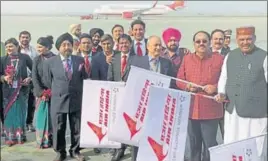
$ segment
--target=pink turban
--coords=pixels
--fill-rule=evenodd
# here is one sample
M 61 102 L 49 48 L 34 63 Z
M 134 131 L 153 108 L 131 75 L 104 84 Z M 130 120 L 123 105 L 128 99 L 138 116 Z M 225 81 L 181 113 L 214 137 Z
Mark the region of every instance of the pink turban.
M 167 44 L 171 37 L 175 37 L 176 40 L 179 41 L 181 40 L 181 32 L 178 30 L 174 28 L 169 28 L 167 29 L 163 32 L 162 37 L 165 43 L 166 44 Z

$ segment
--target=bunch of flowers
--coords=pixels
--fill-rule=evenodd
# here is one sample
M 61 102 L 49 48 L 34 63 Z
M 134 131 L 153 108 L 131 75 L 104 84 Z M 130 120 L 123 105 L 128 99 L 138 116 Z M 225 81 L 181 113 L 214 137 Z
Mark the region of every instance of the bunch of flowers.
M 14 66 L 10 65 L 7 65 L 7 66 L 5 70 L 5 75 L 8 76 L 13 77 L 14 76 L 16 71 Z
M 45 98 L 50 98 L 51 96 L 51 89 L 47 89 L 43 91 L 42 96 L 47 97 Z

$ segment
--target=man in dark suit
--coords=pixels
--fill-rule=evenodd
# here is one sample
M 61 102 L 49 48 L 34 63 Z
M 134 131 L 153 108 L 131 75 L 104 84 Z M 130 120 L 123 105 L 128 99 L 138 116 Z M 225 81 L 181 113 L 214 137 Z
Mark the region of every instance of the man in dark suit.
M 71 35 L 67 33 L 65 33 L 58 38 L 56 42 L 56 47 L 59 51 L 59 55 L 48 59 L 44 63 L 44 75 L 43 79 L 44 83 L 48 88 L 52 89 L 51 108 L 51 115 L 53 131 L 53 148 L 58 154 L 54 161 L 62 161 L 66 159 L 66 144 L 65 137 L 67 114 L 69 118 L 71 134 L 71 146 L 69 152 L 71 157 L 72 157 L 79 161 L 84 161 L 85 157 L 80 154 L 80 149 L 79 145 L 80 139 L 80 130 L 81 108 L 82 97 L 83 81 L 85 79 L 88 77 L 84 67 L 84 61 L 82 57 L 71 55 L 73 50 L 73 39 Z
M 224 56 L 226 56 L 227 55 L 229 51 L 228 49 L 224 47 L 224 31 L 219 29 L 216 29 L 212 31 L 211 34 L 211 48 L 212 52 L 216 52 Z
M 108 71 L 108 75 L 107 80 L 112 81 L 122 81 L 122 78 L 125 73 L 128 61 L 129 61 L 131 56 L 136 55 L 135 53 L 131 52 L 132 42 L 131 36 L 124 34 L 120 36 L 118 41 L 119 43 L 119 47 L 121 52 L 118 52 L 112 56 L 112 60 L 109 66 Z
M 127 81 L 128 75 L 130 71 L 131 65 L 139 67 L 144 69 L 149 70 L 163 74 L 169 76 L 173 76 L 173 69 L 171 61 L 165 58 L 160 57 L 160 56 L 162 49 L 162 45 L 161 38 L 157 36 L 151 36 L 148 40 L 147 47 L 148 53 L 149 54 L 141 57 L 136 55 L 132 56 L 129 62 L 126 70 L 126 74 L 124 75 L 122 79 L 125 81 Z M 133 147 L 132 152 L 132 161 L 136 161 L 137 154 L 138 150 L 138 147 Z
M 109 65 L 106 60 L 108 56 L 109 57 L 110 57 L 114 54 L 118 53 L 120 51 L 114 51 L 113 48 L 114 44 L 112 36 L 108 34 L 104 34 L 101 38 L 101 45 L 103 49 L 103 52 L 100 52 L 99 54 L 92 58 L 91 78 L 91 79 L 96 80 L 107 80 L 107 76 L 108 70 Z
M 131 59 L 130 57 L 136 54 L 130 52 L 132 41 L 131 37 L 128 35 L 124 34 L 120 36 L 118 40 L 119 44 L 119 48 L 121 51 L 114 54 L 113 54 L 111 63 L 110 64 L 108 70 L 108 75 L 107 80 L 110 81 L 122 81 L 122 78 L 126 73 L 127 62 Z M 111 161 L 118 161 L 124 156 L 125 148 L 126 150 L 126 145 L 124 144 L 121 145 L 123 146 L 119 149 L 114 151 L 113 154 Z
M 144 22 L 141 20 L 134 20 L 131 24 L 131 28 L 133 39 L 134 39 L 132 44 L 131 53 L 136 53 L 136 55 L 141 56 L 147 55 L 147 47 L 146 49 L 148 39 L 145 38 L 145 30 L 146 26 Z

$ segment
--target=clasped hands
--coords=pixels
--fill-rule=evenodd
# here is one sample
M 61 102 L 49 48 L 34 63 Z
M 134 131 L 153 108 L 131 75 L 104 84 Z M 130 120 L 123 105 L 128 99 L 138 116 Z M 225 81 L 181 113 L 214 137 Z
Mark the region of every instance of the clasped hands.
M 213 85 L 207 85 L 202 88 L 201 88 L 189 83 L 188 85 L 187 83 L 186 89 L 187 91 L 195 93 L 201 90 L 205 92 L 210 95 L 217 92 L 217 87 Z M 226 97 L 224 94 L 220 93 L 219 93 L 214 97 L 215 101 L 216 101 L 220 103 L 223 103 L 225 101 Z
M 217 87 L 213 85 L 207 85 L 202 88 L 196 86 L 190 83 L 188 85 L 187 83 L 186 89 L 187 91 L 195 93 L 201 90 L 205 92 L 210 95 L 216 92 L 217 92 Z

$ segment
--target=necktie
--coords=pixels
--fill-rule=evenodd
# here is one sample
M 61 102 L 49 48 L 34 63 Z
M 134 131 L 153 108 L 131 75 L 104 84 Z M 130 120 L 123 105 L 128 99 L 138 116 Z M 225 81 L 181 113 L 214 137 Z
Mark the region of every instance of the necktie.
M 67 59 L 65 61 L 65 71 L 68 78 L 70 81 L 72 78 L 72 74 L 70 61 L 71 60 Z
M 139 56 L 143 56 L 142 50 L 141 47 L 141 43 L 139 42 L 136 43 L 137 47 L 137 55 Z
M 87 55 L 84 57 L 85 61 L 85 69 L 88 75 L 89 73 L 90 75 L 90 63 L 88 55 Z
M 122 77 L 126 68 L 127 62 L 127 56 L 125 55 L 123 55 L 121 59 L 121 77 Z
M 151 70 L 155 72 L 157 72 L 157 60 L 156 59 L 152 59 L 151 62 Z
M 97 48 L 96 47 L 92 47 L 92 52 L 94 52 L 94 54 L 97 50 Z

